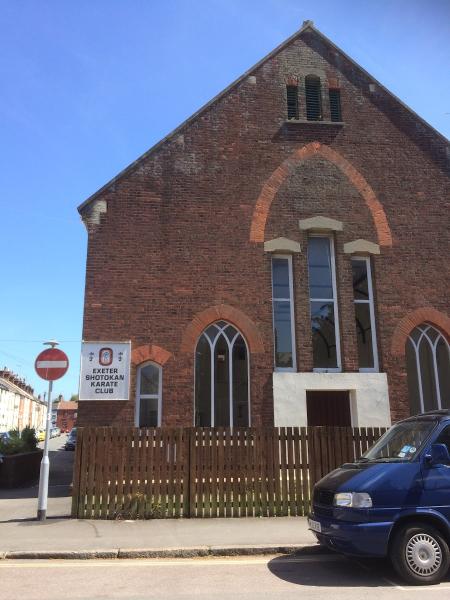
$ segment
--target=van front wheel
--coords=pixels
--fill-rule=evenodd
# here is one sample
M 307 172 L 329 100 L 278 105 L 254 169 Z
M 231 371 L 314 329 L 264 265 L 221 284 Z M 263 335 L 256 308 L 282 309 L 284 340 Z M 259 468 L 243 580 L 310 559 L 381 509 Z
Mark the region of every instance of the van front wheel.
M 391 562 L 399 575 L 409 583 L 417 585 L 429 585 L 439 583 L 445 576 L 449 568 L 450 560 L 450 551 L 447 543 L 439 531 L 431 525 L 419 523 L 407 523 L 396 532 L 391 544 L 390 555 Z

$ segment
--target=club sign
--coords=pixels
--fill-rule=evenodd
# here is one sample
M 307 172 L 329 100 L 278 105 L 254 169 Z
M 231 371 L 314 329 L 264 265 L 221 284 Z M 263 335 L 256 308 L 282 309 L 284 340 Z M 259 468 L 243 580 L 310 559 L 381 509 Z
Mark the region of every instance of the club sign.
M 130 342 L 82 342 L 79 396 L 79 400 L 129 400 Z

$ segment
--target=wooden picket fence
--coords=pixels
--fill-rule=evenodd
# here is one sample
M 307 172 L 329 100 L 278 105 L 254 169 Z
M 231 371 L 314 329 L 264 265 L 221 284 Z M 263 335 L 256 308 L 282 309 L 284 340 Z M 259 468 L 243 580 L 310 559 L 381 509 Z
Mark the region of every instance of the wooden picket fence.
M 310 511 L 313 485 L 328 472 L 346 462 L 352 462 L 368 449 L 384 432 L 384 428 L 322 427 L 240 428 L 159 428 L 145 429 L 133 428 L 79 427 L 75 459 L 72 507 L 72 516 L 78 518 L 118 519 L 190 517 L 303 516 Z

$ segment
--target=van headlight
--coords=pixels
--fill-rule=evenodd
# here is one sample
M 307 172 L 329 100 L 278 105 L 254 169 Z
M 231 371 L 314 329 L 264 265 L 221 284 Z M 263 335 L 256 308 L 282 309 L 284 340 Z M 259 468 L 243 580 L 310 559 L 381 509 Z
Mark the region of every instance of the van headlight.
M 372 508 L 372 499 L 368 493 L 348 492 L 335 493 L 333 502 L 334 506 L 340 507 L 363 508 Z

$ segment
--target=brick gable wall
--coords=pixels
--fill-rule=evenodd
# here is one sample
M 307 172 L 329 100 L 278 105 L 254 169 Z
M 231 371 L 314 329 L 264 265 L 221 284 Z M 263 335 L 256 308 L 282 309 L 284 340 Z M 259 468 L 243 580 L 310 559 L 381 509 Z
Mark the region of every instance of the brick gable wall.
M 193 421 L 194 352 L 183 347 L 183 337 L 199 313 L 222 304 L 238 310 L 255 325 L 264 350 L 250 354 L 252 425 L 273 424 L 272 386 L 273 352 L 270 258 L 264 251 L 262 242 L 250 241 L 258 197 L 275 170 L 303 147 L 316 142 L 341 156 L 368 183 L 385 215 L 393 241 L 382 246 L 381 255 L 373 258 L 380 365 L 388 374 L 393 420 L 408 413 L 405 363 L 391 354 L 392 337 L 400 320 L 420 306 L 446 313 L 448 237 L 445 201 L 450 191 L 445 150 L 428 129 L 413 119 L 405 109 L 380 90 L 370 94 L 367 78 L 314 34 L 306 32 L 256 70 L 102 194 L 108 206 L 98 225 L 89 225 L 83 339 L 132 339 L 133 348 L 151 345 L 171 354 L 163 368 L 163 425 L 190 425 Z M 337 278 L 344 371 L 357 371 L 357 360 L 350 259 L 343 251 L 343 244 L 361 237 L 378 243 L 374 216 L 357 187 L 337 166 L 318 154 L 294 165 L 275 191 L 265 225 L 265 240 L 284 235 L 301 243 L 303 252 L 293 258 L 298 371 L 312 370 L 306 259 L 306 234 L 298 230 L 298 220 L 319 214 L 345 222 L 344 231 L 336 233 Z M 299 76 L 300 117 L 304 115 L 303 77 L 312 72 L 322 79 L 324 112 L 328 116 L 327 81 L 340 84 L 344 126 L 308 123 L 286 124 L 285 83 L 291 76 Z M 134 364 L 130 402 L 80 402 L 78 424 L 130 424 L 134 417 Z

